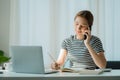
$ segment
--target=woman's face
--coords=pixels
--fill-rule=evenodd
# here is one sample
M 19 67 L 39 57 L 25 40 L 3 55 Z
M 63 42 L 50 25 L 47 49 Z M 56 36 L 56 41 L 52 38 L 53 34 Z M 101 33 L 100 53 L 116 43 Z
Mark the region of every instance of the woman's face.
M 74 22 L 75 32 L 77 36 L 83 36 L 88 29 L 89 29 L 89 26 L 87 20 L 84 18 L 79 16 L 77 17 L 76 18 Z

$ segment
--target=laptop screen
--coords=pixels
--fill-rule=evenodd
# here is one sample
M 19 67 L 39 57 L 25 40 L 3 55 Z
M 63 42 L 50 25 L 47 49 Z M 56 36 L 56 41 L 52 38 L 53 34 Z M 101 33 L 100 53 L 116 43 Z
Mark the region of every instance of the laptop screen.
M 11 56 L 12 66 L 12 70 L 13 72 L 26 73 L 44 73 L 45 71 L 44 66 L 43 55 L 42 46 L 11 46 L 10 51 L 11 49 Z

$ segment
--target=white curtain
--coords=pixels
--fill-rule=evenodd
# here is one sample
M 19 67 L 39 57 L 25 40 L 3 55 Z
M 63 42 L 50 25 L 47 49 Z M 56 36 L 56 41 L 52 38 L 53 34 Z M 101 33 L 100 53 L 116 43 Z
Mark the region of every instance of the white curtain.
M 120 16 L 119 5 L 120 1 L 118 0 L 11 0 L 11 4 L 10 31 L 10 45 L 42 45 L 43 47 L 44 57 L 46 65 L 47 64 L 51 62 L 51 58 L 46 54 L 49 53 L 51 54 L 57 59 L 61 45 L 62 40 L 71 35 L 74 34 L 73 20 L 76 13 L 81 10 L 89 10 L 93 13 L 94 17 L 94 22 L 92 30 L 92 34 L 96 35 L 96 36 L 100 37 L 103 43 L 103 46 L 105 50 L 105 55 L 108 61 L 109 60 L 120 60 L 120 53 L 119 55 L 120 49 L 120 42 L 119 44 L 120 38 L 118 37 L 120 34 L 119 32 L 120 28 L 119 22 Z
M 119 6 L 120 2 L 119 0 L 99 0 L 99 6 L 98 10 L 99 8 L 98 16 L 99 14 L 98 23 L 99 21 L 98 26 L 99 26 L 98 29 L 99 32 L 98 35 L 102 40 L 104 45 L 105 52 L 107 60 L 120 60 L 120 52 L 119 54 L 120 50 L 120 44 L 119 40 L 120 42 L 120 36 L 119 38 L 120 32 L 119 34 L 120 28 L 119 22 L 120 23 L 119 21 L 120 17 L 119 13 L 120 15 L 120 8 L 119 10 L 120 4 Z

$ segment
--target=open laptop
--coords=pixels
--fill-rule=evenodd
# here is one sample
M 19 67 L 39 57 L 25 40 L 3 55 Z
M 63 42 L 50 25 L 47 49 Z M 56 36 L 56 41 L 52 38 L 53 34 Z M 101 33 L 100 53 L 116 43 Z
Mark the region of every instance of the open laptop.
M 12 69 L 13 72 L 22 73 L 33 73 L 38 74 L 38 73 L 42 74 L 47 73 L 54 73 L 59 71 L 55 70 L 52 70 L 46 71 L 44 67 L 44 62 L 43 55 L 42 46 L 11 46 L 10 50 L 11 52 Z

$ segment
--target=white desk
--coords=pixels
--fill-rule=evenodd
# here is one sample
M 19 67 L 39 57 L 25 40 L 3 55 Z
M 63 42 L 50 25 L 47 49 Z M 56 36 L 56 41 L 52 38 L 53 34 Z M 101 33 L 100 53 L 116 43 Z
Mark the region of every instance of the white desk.
M 4 74 L 0 74 L 0 80 L 120 80 L 120 70 L 113 70 L 110 72 L 105 72 L 101 74 L 97 75 L 81 75 L 77 73 L 64 73 L 66 72 L 61 73 L 59 72 L 60 73 L 46 74 L 28 74 L 20 73 L 8 72 L 4 72 Z

